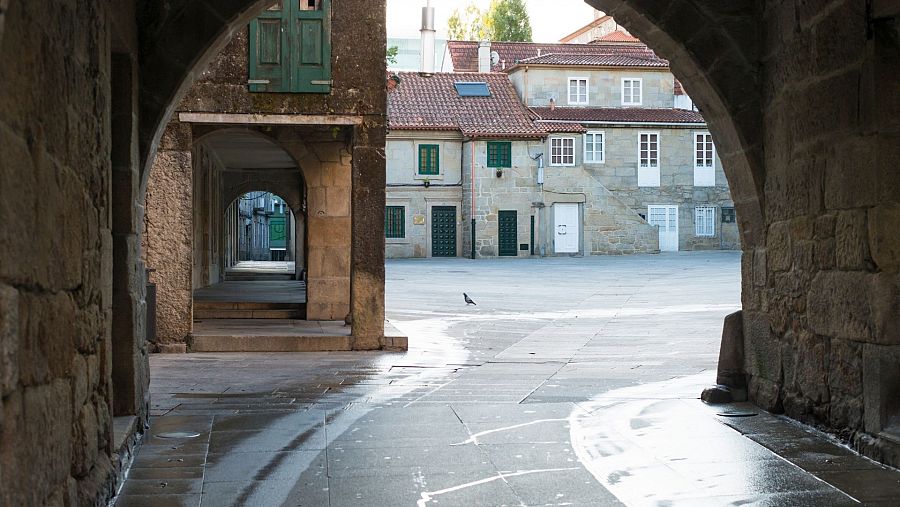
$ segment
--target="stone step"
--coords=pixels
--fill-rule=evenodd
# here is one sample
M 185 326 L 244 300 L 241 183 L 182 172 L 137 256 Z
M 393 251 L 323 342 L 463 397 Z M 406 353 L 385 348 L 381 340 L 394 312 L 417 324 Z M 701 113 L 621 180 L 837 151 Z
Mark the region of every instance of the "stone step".
M 294 274 L 282 273 L 226 273 L 225 277 L 225 281 L 290 281 L 295 279 Z
M 191 352 L 299 352 L 344 351 L 351 350 L 351 328 L 340 321 L 272 320 L 212 320 L 195 322 L 193 331 L 189 338 Z M 381 349 L 386 350 L 407 350 L 408 338 L 387 322 L 385 322 L 385 335 L 381 341 Z
M 199 335 L 191 334 L 190 346 L 192 352 L 311 352 L 334 351 L 351 351 L 351 338 L 347 335 L 310 335 L 306 336 L 288 335 L 259 335 L 249 336 L 241 334 L 205 334 Z
M 260 309 L 198 309 L 195 308 L 193 316 L 194 320 L 215 319 L 301 319 L 305 318 L 305 309 L 276 309 L 272 310 Z
M 301 310 L 305 308 L 305 303 L 281 302 L 268 302 L 262 301 L 258 302 L 242 301 L 194 300 L 194 307 L 195 313 L 197 309 L 208 310 Z

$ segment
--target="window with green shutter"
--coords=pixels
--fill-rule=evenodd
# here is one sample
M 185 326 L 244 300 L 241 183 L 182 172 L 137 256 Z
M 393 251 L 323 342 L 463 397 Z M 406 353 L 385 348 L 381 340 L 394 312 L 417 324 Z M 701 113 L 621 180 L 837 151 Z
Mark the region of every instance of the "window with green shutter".
M 249 86 L 251 92 L 329 93 L 331 89 L 331 33 L 330 28 L 331 0 L 281 0 L 272 5 L 250 23 L 249 36 Z
M 405 206 L 387 206 L 385 216 L 385 234 L 386 238 L 405 238 Z
M 418 151 L 418 174 L 423 175 L 439 175 L 439 145 L 425 144 L 420 144 Z
M 511 161 L 511 142 L 487 142 L 487 166 L 491 168 L 509 168 L 512 166 Z

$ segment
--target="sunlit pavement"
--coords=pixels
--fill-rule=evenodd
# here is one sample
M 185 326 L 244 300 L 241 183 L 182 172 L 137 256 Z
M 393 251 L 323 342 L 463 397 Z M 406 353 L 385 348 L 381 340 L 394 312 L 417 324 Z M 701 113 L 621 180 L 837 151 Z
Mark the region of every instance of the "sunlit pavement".
M 154 356 L 151 360 L 153 421 L 116 505 L 472 506 L 477 505 L 854 505 L 897 505 L 900 500 L 900 474 L 858 456 L 819 433 L 746 405 L 706 406 L 696 398 L 713 380 L 723 317 L 740 305 L 740 255 L 729 251 L 648 256 L 469 261 L 464 259 L 388 261 L 387 317 L 411 338 L 409 353 L 202 354 Z M 461 292 L 469 294 L 478 305 L 466 305 Z

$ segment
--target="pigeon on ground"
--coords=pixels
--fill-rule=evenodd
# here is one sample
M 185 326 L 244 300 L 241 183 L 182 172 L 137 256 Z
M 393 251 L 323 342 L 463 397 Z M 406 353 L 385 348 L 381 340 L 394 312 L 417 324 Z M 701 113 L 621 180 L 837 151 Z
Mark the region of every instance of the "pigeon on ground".
M 476 305 L 476 303 L 465 293 L 463 293 L 464 299 L 468 306 L 469 305 Z

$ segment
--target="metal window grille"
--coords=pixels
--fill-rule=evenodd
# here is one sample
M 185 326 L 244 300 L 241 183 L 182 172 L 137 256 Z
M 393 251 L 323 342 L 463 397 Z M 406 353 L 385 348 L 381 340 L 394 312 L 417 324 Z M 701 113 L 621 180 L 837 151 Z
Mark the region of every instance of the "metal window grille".
M 700 206 L 695 208 L 695 235 L 699 237 L 715 237 L 716 221 L 716 208 L 709 206 Z
M 385 216 L 385 234 L 386 238 L 405 238 L 405 206 L 387 206 Z

